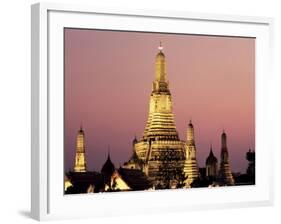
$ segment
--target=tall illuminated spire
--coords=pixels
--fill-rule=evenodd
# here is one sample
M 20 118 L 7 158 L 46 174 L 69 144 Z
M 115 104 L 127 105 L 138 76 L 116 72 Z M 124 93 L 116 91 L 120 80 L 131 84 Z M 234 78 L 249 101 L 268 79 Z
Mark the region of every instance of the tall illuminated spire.
M 191 121 L 192 120 L 190 120 L 187 131 L 187 143 L 190 145 L 195 145 L 194 140 L 194 130 L 193 125 Z
M 85 150 L 85 137 L 84 132 L 81 125 L 80 129 L 78 132 L 76 140 L 76 151 L 75 160 L 74 171 L 77 172 L 86 172 L 86 167 Z
M 186 181 L 186 186 L 190 186 L 191 183 L 199 177 L 198 169 L 196 157 L 196 149 L 194 137 L 194 128 L 192 123 L 190 119 L 187 130 L 187 136 L 185 148 L 185 156 L 186 158 L 184 164 L 183 170 L 186 176 L 188 177 Z
M 158 48 L 159 51 L 156 57 L 155 66 L 155 80 L 153 84 L 153 91 L 158 92 L 169 92 L 168 88 L 168 84 L 166 76 L 167 76 L 166 71 L 166 65 L 165 56 L 163 52 L 163 47 L 161 41 L 160 44 Z
M 179 138 L 175 125 L 172 104 L 172 99 L 167 78 L 166 65 L 166 61 L 162 44 L 161 41 L 156 55 L 155 64 L 155 73 L 152 91 L 150 97 L 148 118 L 143 136 L 133 145 L 139 158 L 143 163 L 142 169 L 148 176 L 150 180 L 154 182 L 154 184 L 159 186 L 163 184 L 168 185 L 166 175 L 172 180 L 174 170 L 182 169 L 182 164 L 184 160 L 184 149 L 183 143 Z
M 229 160 L 228 150 L 227 145 L 227 136 L 224 130 L 221 136 L 221 157 L 220 166 L 219 177 L 221 182 L 226 185 L 234 185 L 234 179 L 231 170 Z
M 144 133 L 144 138 L 150 137 L 154 138 L 158 137 L 162 139 L 171 139 L 178 140 L 179 138 L 176 129 L 174 120 L 174 116 L 172 110 L 172 100 L 170 91 L 168 87 L 168 82 L 166 79 L 166 67 L 165 56 L 163 52 L 163 47 L 160 41 L 160 45 L 158 48 L 159 51 L 156 56 L 155 68 L 155 79 L 153 83 L 153 89 L 150 97 L 149 108 L 149 115 L 147 124 Z

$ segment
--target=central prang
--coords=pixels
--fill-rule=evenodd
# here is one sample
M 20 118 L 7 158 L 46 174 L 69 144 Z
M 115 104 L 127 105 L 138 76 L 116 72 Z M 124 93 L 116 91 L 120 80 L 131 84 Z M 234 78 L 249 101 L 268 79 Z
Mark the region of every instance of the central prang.
M 142 171 L 147 175 L 149 179 L 157 189 L 166 188 L 177 188 L 181 185 L 180 187 L 188 187 L 198 176 L 198 169 L 196 159 L 196 151 L 195 144 L 190 145 L 185 141 L 181 141 L 175 126 L 171 94 L 169 88 L 169 83 L 167 79 L 166 64 L 165 56 L 163 52 L 163 48 L 160 42 L 159 51 L 156 57 L 155 68 L 155 79 L 153 82 L 152 92 L 150 96 L 148 120 L 142 137 L 138 140 L 135 140 L 133 146 L 134 153 L 138 158 L 135 163 L 140 163 L 133 166 L 141 167 Z M 189 124 L 188 129 L 189 129 L 188 133 L 192 133 L 193 137 L 193 128 Z

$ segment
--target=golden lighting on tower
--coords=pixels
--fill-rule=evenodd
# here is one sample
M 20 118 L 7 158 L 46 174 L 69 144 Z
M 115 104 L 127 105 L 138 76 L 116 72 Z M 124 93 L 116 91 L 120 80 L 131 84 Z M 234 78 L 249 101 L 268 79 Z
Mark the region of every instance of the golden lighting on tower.
M 76 142 L 76 152 L 75 159 L 74 172 L 86 172 L 86 167 L 85 150 L 85 137 L 84 132 L 82 128 L 82 126 L 78 132 Z

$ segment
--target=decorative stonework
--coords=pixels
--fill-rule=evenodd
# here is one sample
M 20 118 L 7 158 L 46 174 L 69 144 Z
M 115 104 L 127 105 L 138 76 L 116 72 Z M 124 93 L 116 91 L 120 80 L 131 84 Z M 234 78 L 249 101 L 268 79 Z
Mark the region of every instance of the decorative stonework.
M 149 111 L 147 123 L 142 138 L 134 144 L 136 153 L 139 159 L 141 159 L 143 163 L 142 170 L 155 185 L 169 185 L 176 177 L 176 172 L 182 172 L 183 162 L 185 158 L 184 151 L 184 142 L 180 141 L 174 120 L 174 116 L 172 110 L 172 100 L 167 79 L 165 56 L 162 51 L 164 47 L 160 46 L 159 48 L 159 52 L 156 57 L 155 68 L 155 78 L 149 103 Z

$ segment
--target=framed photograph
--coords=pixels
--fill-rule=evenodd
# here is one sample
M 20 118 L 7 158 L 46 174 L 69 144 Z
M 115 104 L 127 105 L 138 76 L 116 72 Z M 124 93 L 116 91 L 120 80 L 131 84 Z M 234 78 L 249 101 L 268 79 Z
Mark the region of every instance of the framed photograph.
M 204 209 L 269 205 L 273 203 L 272 135 L 268 130 L 272 129 L 273 117 L 269 108 L 272 80 L 272 38 L 273 20 L 269 18 L 178 12 L 112 9 L 100 9 L 82 6 L 41 3 L 32 5 L 32 187 L 31 209 L 32 217 L 39 220 L 66 218 L 93 217 L 162 212 L 178 212 L 194 209 Z

